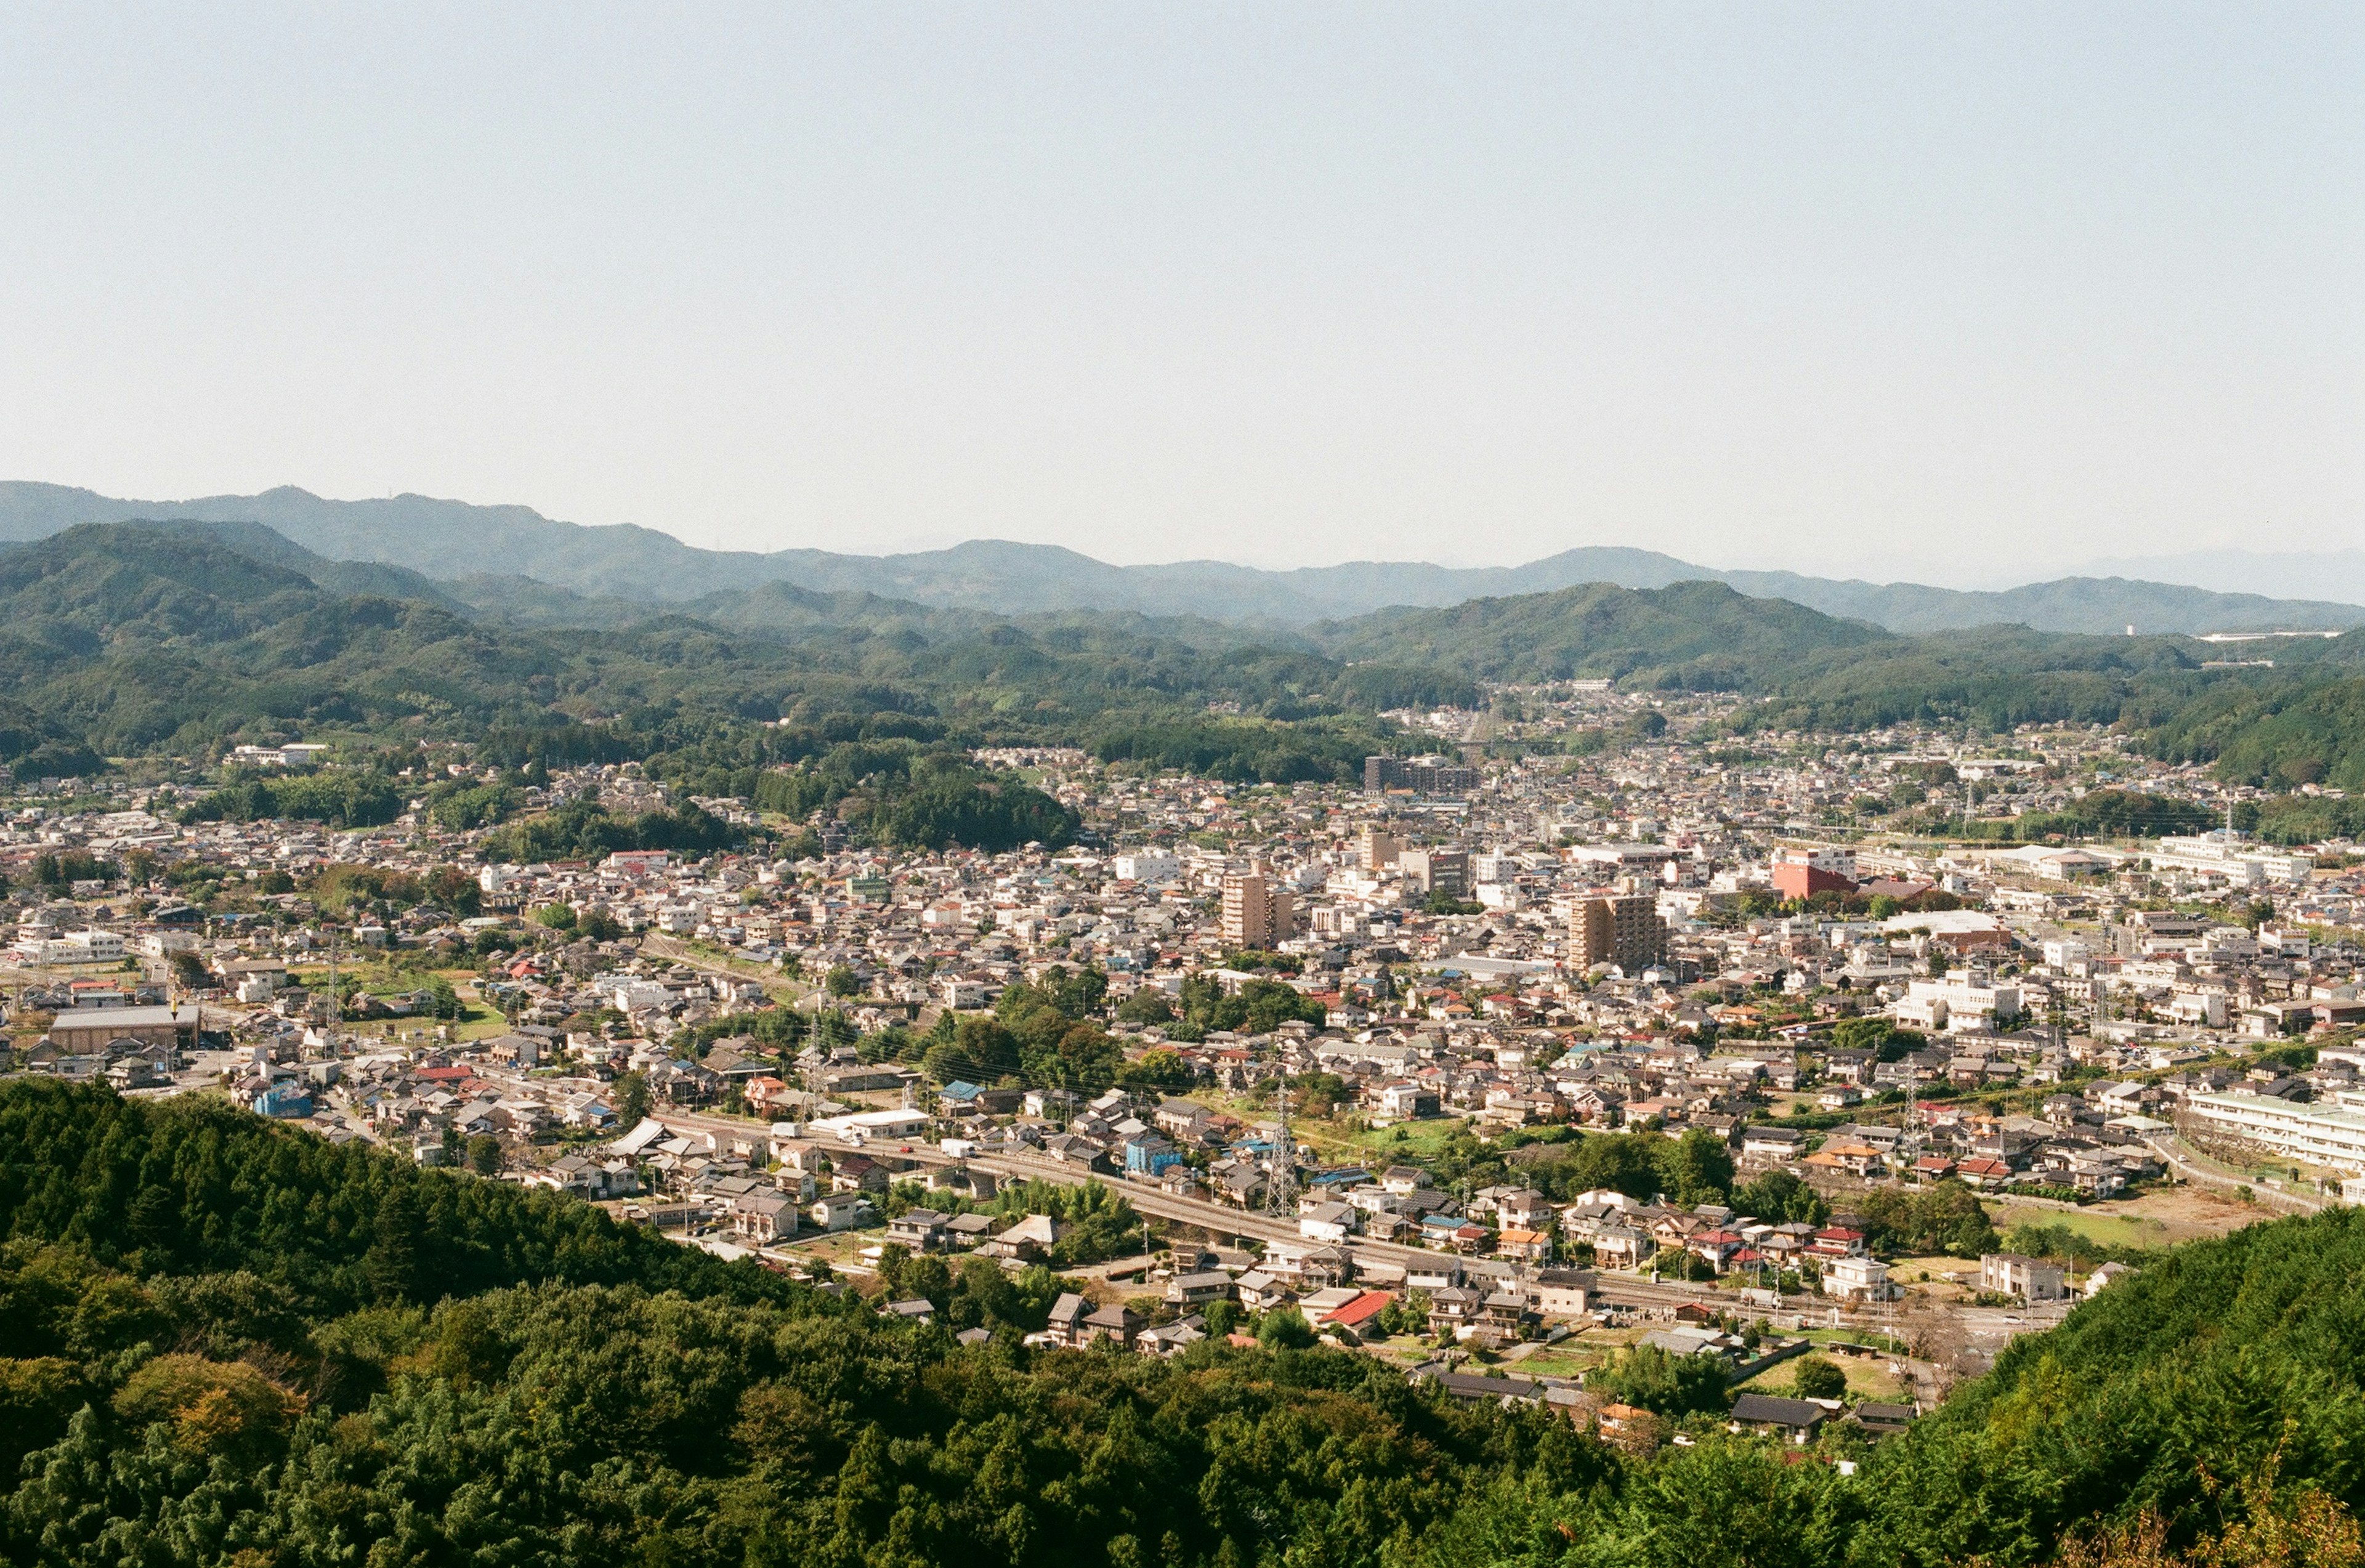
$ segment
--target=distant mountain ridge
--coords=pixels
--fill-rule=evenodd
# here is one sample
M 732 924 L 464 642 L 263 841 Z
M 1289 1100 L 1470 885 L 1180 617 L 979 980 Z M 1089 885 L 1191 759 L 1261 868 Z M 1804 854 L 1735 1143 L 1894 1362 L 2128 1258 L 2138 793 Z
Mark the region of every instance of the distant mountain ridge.
M 1396 607 L 1440 609 L 1478 599 L 1550 593 L 1595 582 L 1651 590 L 1687 581 L 1718 581 L 1754 597 L 1784 599 L 1828 615 L 1913 633 L 2005 623 L 2046 632 L 2175 633 L 2259 630 L 2340 630 L 2365 624 L 2365 606 L 2229 592 L 2117 577 L 2071 577 L 1995 592 L 1705 567 L 1650 549 L 1579 546 L 1517 567 L 1450 568 L 1425 563 L 1364 561 L 1275 572 L 1210 560 L 1120 567 L 1061 547 L 981 539 L 937 551 L 872 556 L 801 548 L 770 553 L 705 550 L 639 525 L 581 525 L 552 520 L 524 506 L 483 506 L 412 495 L 353 501 L 327 499 L 295 487 L 179 501 L 124 500 L 63 486 L 0 481 L 0 541 L 37 541 L 80 523 L 175 520 L 262 524 L 323 559 L 402 569 L 443 586 L 433 596 L 496 612 L 505 597 L 538 621 L 564 615 L 566 595 L 670 606 L 777 585 L 1003 615 L 1113 610 L 1298 629 Z M 431 597 L 418 589 L 355 584 L 339 589 Z

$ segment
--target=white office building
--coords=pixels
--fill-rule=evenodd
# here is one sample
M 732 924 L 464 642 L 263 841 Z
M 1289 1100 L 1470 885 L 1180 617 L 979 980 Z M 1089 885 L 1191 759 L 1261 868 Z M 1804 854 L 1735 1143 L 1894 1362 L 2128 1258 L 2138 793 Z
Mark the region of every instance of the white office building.
M 2022 1014 L 2020 991 L 2017 986 L 1994 984 L 1976 971 L 1952 970 L 1945 980 L 1920 979 L 1909 981 L 1907 994 L 1894 1005 L 1894 1014 L 1900 1025 L 1927 1032 L 1989 1033 L 2017 1019 Z

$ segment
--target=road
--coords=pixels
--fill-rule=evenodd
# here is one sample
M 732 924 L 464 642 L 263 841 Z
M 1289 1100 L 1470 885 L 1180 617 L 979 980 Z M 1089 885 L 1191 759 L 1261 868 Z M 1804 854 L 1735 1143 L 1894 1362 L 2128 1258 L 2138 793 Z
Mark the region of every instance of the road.
M 748 972 L 699 955 L 686 945 L 671 938 L 650 933 L 642 937 L 642 950 L 645 953 L 701 972 L 783 990 L 792 998 L 801 994 L 804 989 L 778 971 L 768 974 Z
M 1295 1217 L 1239 1210 L 1207 1200 L 1178 1197 L 1154 1187 L 1085 1171 L 1049 1158 L 1003 1155 L 955 1158 L 928 1144 L 874 1140 L 863 1146 L 866 1152 L 936 1167 L 961 1165 L 1008 1180 L 1043 1179 L 1075 1186 L 1096 1181 L 1118 1190 L 1139 1214 L 1254 1243 L 1305 1240 Z M 1605 1271 L 1599 1273 L 1604 1298 L 1640 1306 L 1666 1309 L 1695 1301 L 1729 1306 L 1731 1301 L 1705 1285 L 1650 1280 Z M 1437 1262 L 1444 1254 L 1407 1244 L 1358 1238 L 1349 1244 L 1357 1255 L 1402 1266 Z M 761 1126 L 742 1119 L 669 1111 L 658 1114 L 668 1127 L 743 1136 Z M 1801 1301 L 1799 1309 L 1820 1316 L 1829 1313 L 1830 1304 L 1813 1299 Z M 1843 1321 L 1860 1327 L 1872 1321 L 1859 1314 L 1843 1314 Z
M 2204 1165 L 2181 1137 L 2174 1134 L 2158 1134 L 2147 1139 L 2149 1146 L 2188 1181 L 2230 1193 L 2247 1188 L 2254 1201 L 2309 1215 L 2325 1207 L 2325 1200 L 2284 1187 L 2270 1186 L 2250 1179 L 2221 1173 Z

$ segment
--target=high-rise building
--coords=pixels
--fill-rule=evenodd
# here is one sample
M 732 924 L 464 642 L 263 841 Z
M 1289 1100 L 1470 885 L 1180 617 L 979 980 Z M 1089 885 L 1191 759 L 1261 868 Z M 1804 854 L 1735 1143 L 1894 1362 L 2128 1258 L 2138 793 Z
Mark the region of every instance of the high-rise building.
M 1407 885 L 1426 895 L 1443 893 L 1457 900 L 1468 897 L 1473 884 L 1471 858 L 1465 850 L 1444 848 L 1399 850 L 1397 863 Z
M 1649 892 L 1587 897 L 1579 901 L 1572 910 L 1570 967 L 1580 971 L 1606 962 L 1631 973 L 1665 958 L 1667 926 L 1656 911 L 1656 898 Z
M 1460 795 L 1475 791 L 1481 779 L 1478 768 L 1452 765 L 1438 757 L 1420 757 L 1408 760 L 1388 756 L 1372 756 L 1365 758 L 1364 789 L 1373 794 L 1402 788 L 1420 794 Z
M 1367 823 L 1361 829 L 1357 841 L 1357 851 L 1361 868 L 1368 875 L 1395 866 L 1403 845 L 1399 837 L 1392 831 L 1376 823 Z
M 1295 934 L 1295 896 L 1282 885 L 1267 863 L 1259 861 L 1244 873 L 1227 875 L 1224 880 L 1222 901 L 1222 928 L 1225 940 L 1235 948 L 1264 951 Z

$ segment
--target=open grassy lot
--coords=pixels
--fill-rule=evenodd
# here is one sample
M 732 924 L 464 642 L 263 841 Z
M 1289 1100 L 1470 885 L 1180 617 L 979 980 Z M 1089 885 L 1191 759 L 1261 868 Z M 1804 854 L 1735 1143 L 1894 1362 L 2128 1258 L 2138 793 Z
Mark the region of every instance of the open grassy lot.
M 2148 1191 L 2135 1198 L 2080 1207 L 2034 1203 L 2006 1197 L 1987 1200 L 1998 1229 L 2007 1231 L 2016 1225 L 2060 1225 L 2104 1245 L 2155 1248 L 2225 1234 L 2274 1214 L 2208 1189 L 2188 1185 Z

